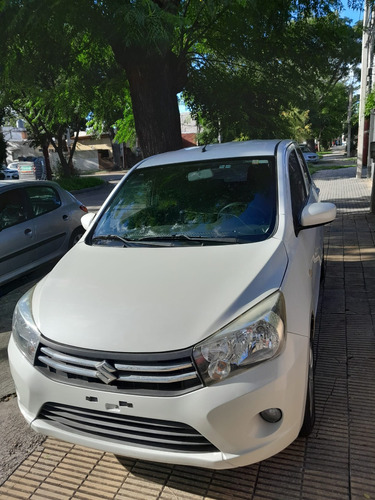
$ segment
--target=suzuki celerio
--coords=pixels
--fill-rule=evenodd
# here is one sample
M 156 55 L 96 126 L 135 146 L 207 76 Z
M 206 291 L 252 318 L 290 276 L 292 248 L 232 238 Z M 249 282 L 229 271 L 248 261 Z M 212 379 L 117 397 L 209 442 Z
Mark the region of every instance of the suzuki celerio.
M 335 219 L 336 206 L 318 201 L 318 191 L 311 178 L 301 151 L 293 141 L 269 140 L 211 145 L 166 153 L 143 160 L 128 173 L 97 213 L 83 216 L 85 235 L 60 261 L 57 266 L 20 300 L 14 312 L 13 331 L 9 346 L 9 358 L 21 412 L 35 431 L 75 443 L 139 459 L 220 469 L 246 465 L 274 455 L 290 444 L 299 434 L 308 435 L 314 424 L 314 383 L 313 340 L 323 254 L 323 225 Z

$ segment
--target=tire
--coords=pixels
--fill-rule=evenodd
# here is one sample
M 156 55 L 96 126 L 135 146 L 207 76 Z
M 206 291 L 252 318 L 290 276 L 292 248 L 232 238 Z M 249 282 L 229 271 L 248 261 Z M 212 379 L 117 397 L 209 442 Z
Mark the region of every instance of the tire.
M 69 249 L 71 249 L 80 239 L 85 232 L 85 231 L 81 225 L 80 227 L 76 228 L 72 233 L 69 242 Z
M 314 360 L 312 344 L 310 344 L 309 364 L 308 379 L 307 393 L 306 398 L 305 411 L 303 423 L 299 435 L 302 437 L 306 437 L 310 435 L 313 429 L 315 421 L 315 400 L 314 377 Z

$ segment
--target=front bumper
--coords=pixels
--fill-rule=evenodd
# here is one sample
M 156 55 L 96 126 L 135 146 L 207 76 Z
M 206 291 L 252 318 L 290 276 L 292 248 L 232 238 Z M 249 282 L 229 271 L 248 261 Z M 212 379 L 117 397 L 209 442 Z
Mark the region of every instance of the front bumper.
M 90 389 L 54 381 L 43 375 L 27 361 L 11 338 L 8 349 L 11 372 L 15 382 L 20 410 L 34 431 L 70 442 L 137 459 L 218 469 L 238 467 L 263 460 L 281 451 L 297 437 L 303 420 L 306 392 L 309 349 L 309 339 L 298 335 L 288 334 L 285 349 L 277 358 L 260 364 L 223 382 L 176 397 L 162 397 L 138 396 Z M 107 415 L 125 416 L 176 422 L 190 426 L 214 446 L 217 450 L 207 452 L 193 451 L 189 452 L 159 448 L 146 442 L 141 446 L 115 436 L 110 439 L 102 437 L 99 425 L 98 432 L 87 432 L 84 425 L 77 429 L 40 417 L 41 409 L 48 403 L 65 405 L 92 413 L 103 412 Z M 283 416 L 279 422 L 272 424 L 263 420 L 259 413 L 268 408 L 281 408 Z

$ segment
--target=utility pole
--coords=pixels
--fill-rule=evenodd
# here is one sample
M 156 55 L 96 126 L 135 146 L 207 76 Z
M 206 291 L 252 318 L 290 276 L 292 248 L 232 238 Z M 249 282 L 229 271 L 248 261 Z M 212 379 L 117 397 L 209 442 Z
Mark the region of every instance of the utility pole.
M 370 201 L 370 213 L 374 214 L 375 212 L 375 199 L 374 170 L 374 163 L 373 156 L 370 152 L 371 176 L 372 183 Z M 370 124 L 372 124 L 372 127 L 370 127 L 370 136 L 369 140 L 371 141 L 373 140 L 374 130 L 374 126 L 375 110 L 371 110 L 371 119 Z
M 348 104 L 347 123 L 347 143 L 346 147 L 347 151 L 347 157 L 348 159 L 351 155 L 351 124 L 352 112 L 353 92 L 353 85 L 352 80 L 349 87 L 349 100 Z
M 363 155 L 364 141 L 365 107 L 368 90 L 367 80 L 369 67 L 372 61 L 373 49 L 373 42 L 374 11 L 371 0 L 365 0 L 364 3 L 363 29 L 362 40 L 361 75 L 360 97 L 359 110 L 358 138 L 357 151 L 357 178 L 362 178 L 362 171 L 364 160 L 367 165 L 367 153 Z

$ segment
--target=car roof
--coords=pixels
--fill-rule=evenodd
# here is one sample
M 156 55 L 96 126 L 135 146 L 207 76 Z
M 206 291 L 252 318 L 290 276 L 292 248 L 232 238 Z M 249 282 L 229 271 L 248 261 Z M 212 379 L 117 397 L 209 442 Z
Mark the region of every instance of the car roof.
M 286 148 L 295 141 L 289 140 L 271 139 L 273 140 L 261 140 L 241 141 L 217 144 L 211 144 L 204 146 L 197 146 L 164 153 L 147 158 L 138 164 L 137 168 L 141 168 L 166 164 L 191 162 L 211 160 L 225 158 L 245 157 L 256 156 L 274 156 L 279 148 Z
M 39 186 L 43 185 L 52 186 L 56 188 L 60 187 L 56 182 L 44 180 L 1 180 L 0 183 L 0 192 L 15 188 L 22 188 L 32 186 Z

